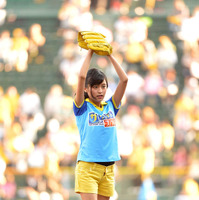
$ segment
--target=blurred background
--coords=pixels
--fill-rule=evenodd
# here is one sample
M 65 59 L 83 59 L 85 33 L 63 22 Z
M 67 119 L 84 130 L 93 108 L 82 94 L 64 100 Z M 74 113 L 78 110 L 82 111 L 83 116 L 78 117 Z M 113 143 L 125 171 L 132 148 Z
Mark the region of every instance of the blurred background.
M 104 34 L 113 47 L 113 54 L 127 72 L 129 80 L 122 107 L 118 114 L 117 121 L 120 153 L 122 160 L 117 162 L 116 173 L 116 188 L 115 195 L 111 200 L 199 200 L 199 184 L 199 83 L 199 2 L 194 0 L 66 0 L 0 0 L 0 200 L 79 200 L 80 196 L 74 193 L 74 169 L 79 146 L 79 137 L 72 109 L 73 99 L 77 82 L 77 76 L 86 52 L 77 45 L 77 31 L 91 30 Z M 107 98 L 112 94 L 118 81 L 117 75 L 106 57 L 94 55 L 90 66 L 101 68 L 107 75 L 109 80 L 109 87 Z

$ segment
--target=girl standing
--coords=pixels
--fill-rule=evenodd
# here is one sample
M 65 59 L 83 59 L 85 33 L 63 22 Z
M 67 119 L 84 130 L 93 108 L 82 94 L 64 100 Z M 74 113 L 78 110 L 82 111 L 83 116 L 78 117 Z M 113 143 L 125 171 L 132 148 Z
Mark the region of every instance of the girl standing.
M 75 173 L 75 192 L 80 193 L 82 200 L 109 200 L 114 194 L 114 162 L 120 160 L 118 149 L 116 126 L 116 121 L 115 117 L 119 110 L 122 98 L 125 92 L 128 80 L 128 78 L 125 72 L 120 65 L 112 55 L 107 56 L 114 67 L 116 72 L 118 75 L 120 80 L 112 97 L 107 101 L 103 101 L 108 87 L 108 81 L 106 75 L 101 70 L 94 68 L 89 69 L 91 59 L 93 54 L 93 50 L 88 50 L 87 54 L 79 73 L 77 89 L 73 108 L 76 119 L 77 126 L 80 134 L 80 147 L 77 159 L 77 163 Z

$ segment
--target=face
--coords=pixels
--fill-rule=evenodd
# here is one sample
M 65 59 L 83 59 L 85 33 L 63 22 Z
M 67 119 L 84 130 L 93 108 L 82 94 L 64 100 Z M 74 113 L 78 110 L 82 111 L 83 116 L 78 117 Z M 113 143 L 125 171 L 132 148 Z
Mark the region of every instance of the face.
M 91 88 L 90 86 L 84 90 L 88 93 L 89 97 L 90 100 L 97 105 L 100 106 L 101 101 L 104 99 L 106 93 L 107 87 L 106 81 L 104 80 L 101 84 L 92 86 Z

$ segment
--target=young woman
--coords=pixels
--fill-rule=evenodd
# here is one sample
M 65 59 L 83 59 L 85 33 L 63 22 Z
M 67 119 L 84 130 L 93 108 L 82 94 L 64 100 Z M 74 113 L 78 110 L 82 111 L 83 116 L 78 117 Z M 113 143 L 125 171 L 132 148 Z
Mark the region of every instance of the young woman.
M 81 143 L 77 159 L 77 163 L 75 173 L 75 192 L 80 193 L 82 200 L 109 200 L 114 193 L 114 162 L 120 160 L 118 149 L 116 126 L 116 121 L 115 117 L 119 110 L 121 101 L 125 91 L 128 79 L 127 75 L 120 65 L 112 55 L 108 56 L 118 75 L 120 80 L 116 89 L 112 97 L 107 101 L 103 101 L 108 87 L 108 82 L 106 76 L 101 70 L 94 68 L 89 69 L 93 51 L 89 49 L 87 55 L 84 61 L 79 74 L 76 94 L 73 107 L 77 125 L 80 135 Z

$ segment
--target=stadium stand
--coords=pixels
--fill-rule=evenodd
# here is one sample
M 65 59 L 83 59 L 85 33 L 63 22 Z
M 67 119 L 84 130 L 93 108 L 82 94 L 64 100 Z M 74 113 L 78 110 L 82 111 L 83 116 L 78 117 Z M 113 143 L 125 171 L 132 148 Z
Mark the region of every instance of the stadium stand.
M 45 44 L 39 48 L 39 57 L 28 58 L 28 69 L 21 72 L 14 68 L 10 69 L 2 66 L 0 73 L 0 85 L 5 92 L 9 87 L 14 85 L 17 89 L 20 96 L 25 92 L 27 88 L 35 88 L 36 92 L 40 98 L 41 102 L 41 107 L 44 107 L 45 99 L 51 87 L 57 84 L 63 88 L 63 92 L 66 96 L 68 101 L 68 106 L 71 102 L 69 96 L 73 96 L 71 87 L 64 79 L 59 69 L 58 54 L 64 42 L 63 29 L 59 27 L 61 24 L 58 18 L 58 13 L 64 1 L 60 0 L 7 0 L 6 11 L 7 9 L 7 15 L 5 23 L 0 26 L 0 34 L 4 30 L 9 30 L 13 37 L 13 31 L 17 28 L 22 28 L 29 39 L 30 34 L 29 30 L 32 24 L 39 23 L 42 28 L 42 32 L 46 39 Z M 77 144 L 73 144 L 67 143 L 68 147 L 65 151 L 73 152 L 60 162 L 60 167 L 56 166 L 56 156 L 59 156 L 57 144 L 53 144 L 57 150 L 56 154 L 50 154 L 44 158 L 48 160 L 48 165 L 42 165 L 42 158 L 37 157 L 41 162 L 35 163 L 33 154 L 28 164 L 33 166 L 26 169 L 28 161 L 23 156 L 29 157 L 29 149 L 25 149 L 23 153 L 13 153 L 6 152 L 12 159 L 8 162 L 5 175 L 6 180 L 12 187 L 8 188 L 14 193 L 13 197 L 6 197 L 5 193 L 0 192 L 0 199 L 33 200 L 53 199 L 60 200 L 77 200 L 80 198 L 73 192 L 74 182 L 73 175 Z M 158 200 L 180 200 L 176 196 L 180 193 L 186 182 L 187 174 L 198 182 L 197 170 L 198 158 L 198 146 L 189 141 L 195 141 L 198 145 L 198 129 L 189 131 L 184 131 L 190 133 L 182 142 L 179 134 L 179 141 L 175 140 L 175 144 L 172 149 L 161 149 L 156 151 L 156 163 L 151 174 L 158 196 Z M 151 105 L 146 110 L 155 121 L 157 116 L 162 123 L 152 124 L 152 126 L 158 126 L 154 130 L 155 133 L 160 132 L 158 128 L 162 130 L 168 128 L 172 129 L 175 123 L 173 120 L 174 113 L 173 112 L 175 102 L 187 86 L 185 80 L 187 78 L 181 60 L 183 56 L 184 50 L 182 46 L 182 40 L 178 38 L 170 28 L 167 18 L 173 11 L 173 0 L 165 0 L 163 1 L 156 1 L 155 12 L 144 15 L 152 20 L 152 25 L 148 28 L 148 39 L 152 40 L 157 47 L 159 44 L 159 38 L 162 34 L 168 36 L 176 47 L 176 51 L 178 56 L 178 61 L 175 66 L 176 73 L 179 80 L 178 85 L 179 92 L 168 106 L 163 103 L 158 104 L 142 103 L 139 108 L 139 101 L 134 104 L 130 107 L 125 106 L 125 110 L 120 114 L 121 120 L 124 114 L 132 111 L 139 126 L 139 118 L 146 105 Z M 133 161 L 123 155 L 121 163 L 118 163 L 118 168 L 116 180 L 116 189 L 120 200 L 140 199 L 138 197 L 141 186 L 141 180 L 140 171 L 127 164 Z M 109 8 L 102 14 L 96 9 L 97 1 L 94 0 L 90 12 L 92 13 L 93 19 L 100 22 L 114 32 L 114 25 L 121 15 L 116 4 L 115 9 L 111 9 L 111 4 L 117 1 L 106 1 Z M 46 122 L 42 130 L 37 130 L 37 134 L 38 138 L 31 143 L 29 148 L 31 149 L 31 144 L 40 150 L 44 148 L 47 140 L 50 144 L 55 137 L 49 130 L 52 124 L 63 123 L 57 118 Z M 131 2 L 129 16 L 132 18 L 136 17 L 135 7 L 144 7 L 145 0 L 138 1 L 126 1 Z M 196 0 L 185 0 L 191 14 L 198 3 Z M 73 128 L 69 117 L 61 129 L 70 132 L 67 128 Z M 188 154 L 192 152 L 189 156 L 195 161 L 192 166 L 188 166 Z M 76 141 L 76 135 L 68 135 L 69 141 Z M 138 69 L 139 73 L 144 76 L 148 70 Z M 5 188 L 0 176 L 1 192 Z M 1 159 L 3 157 L 2 148 L 4 148 L 1 143 L 0 150 Z M 1 122 L 0 130 L 1 142 L 3 141 Z M 147 116 L 142 115 L 142 120 L 149 120 Z M 69 109 L 66 109 L 65 115 L 70 116 Z M 56 178 L 53 174 L 57 169 L 59 172 Z M 15 130 L 21 129 L 18 124 L 15 124 Z M 124 62 L 124 67 L 128 66 L 129 62 Z M 34 152 L 36 156 L 43 154 L 39 151 L 40 153 Z M 34 113 L 27 118 L 32 122 L 31 118 Z M 57 140 L 63 145 L 58 135 Z M 178 127 L 182 132 L 184 127 Z M 49 160 L 51 155 L 55 160 Z M 156 147 L 152 141 L 151 146 Z M 76 43 L 75 38 L 71 43 Z M 35 166 L 37 164 L 43 166 L 41 167 Z M 190 182 L 193 186 L 196 182 Z M 198 119 L 197 113 L 194 117 Z M 185 119 L 184 124 L 188 126 Z M 51 163 L 54 168 L 49 167 Z M 164 119 L 170 122 L 165 123 Z M 17 120 L 22 120 L 16 116 Z M 125 142 L 129 142 L 127 137 Z M 40 199 L 35 197 L 40 195 Z M 42 194 L 46 197 L 42 199 Z M 191 105 L 187 110 L 191 109 Z M 56 188 L 62 189 L 52 190 Z

